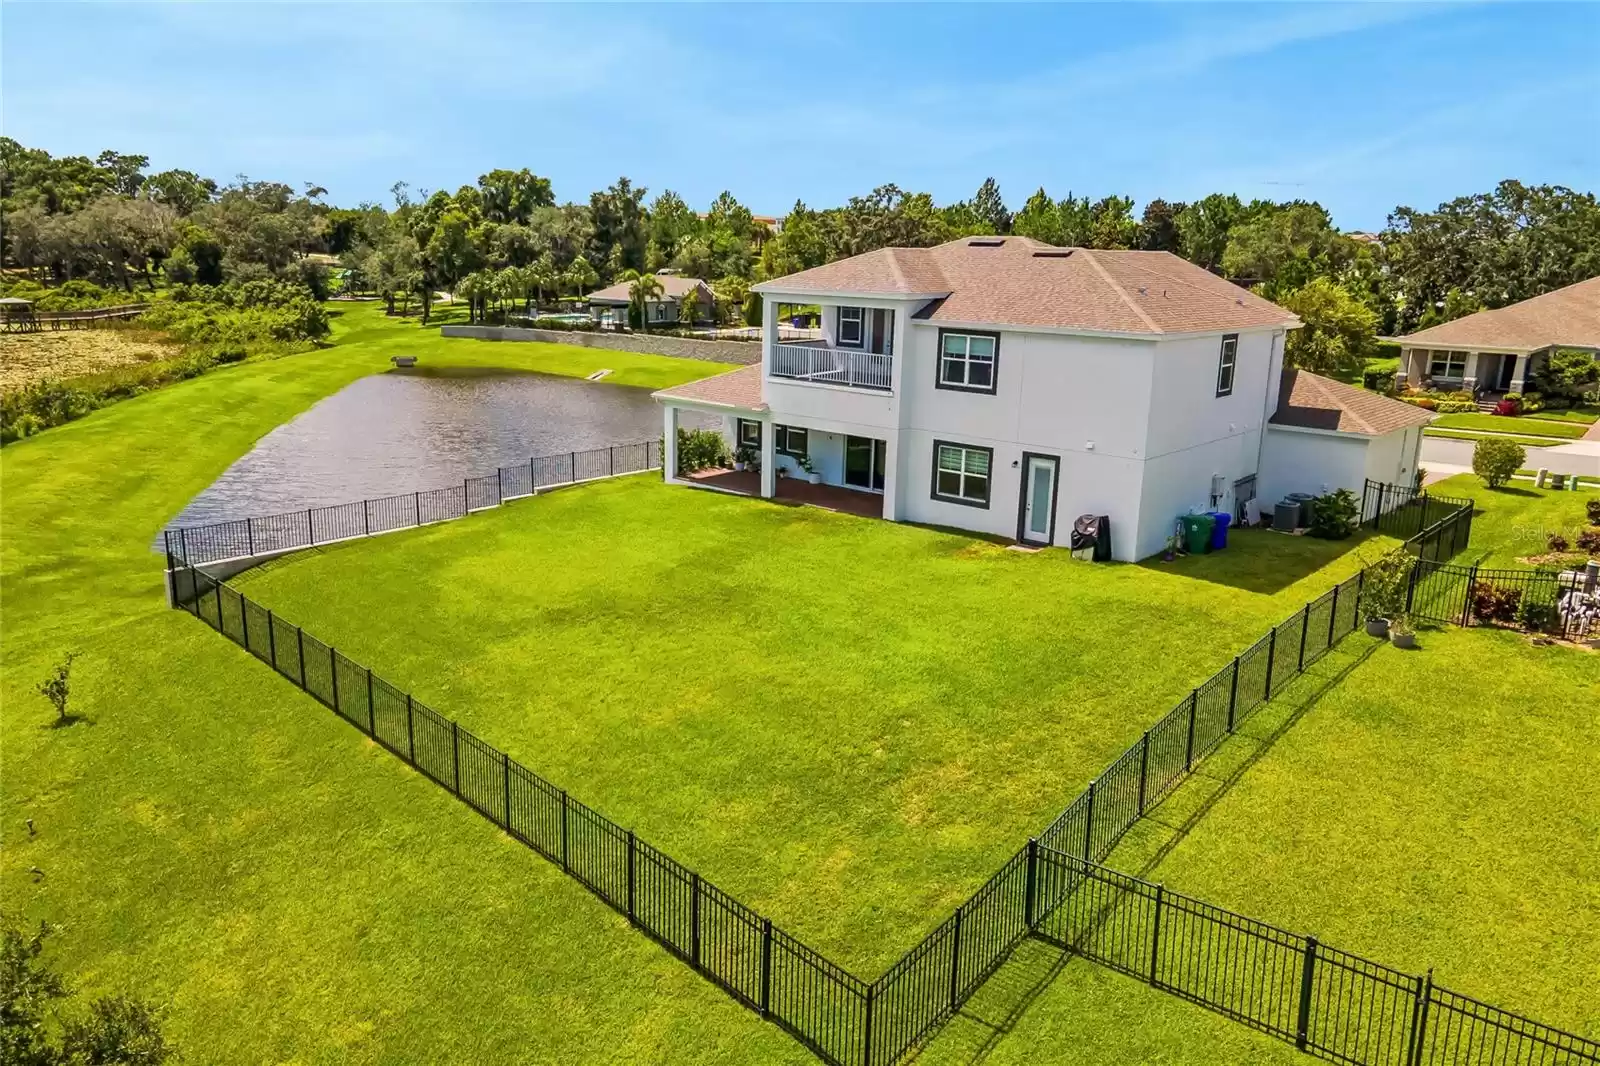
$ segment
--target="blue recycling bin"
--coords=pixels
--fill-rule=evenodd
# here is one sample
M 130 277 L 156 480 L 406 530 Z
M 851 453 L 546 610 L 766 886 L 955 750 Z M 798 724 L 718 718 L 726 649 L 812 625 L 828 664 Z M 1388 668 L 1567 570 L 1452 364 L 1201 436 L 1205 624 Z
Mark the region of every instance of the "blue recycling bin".
M 1231 513 L 1217 511 L 1209 513 L 1215 519 L 1209 547 L 1213 551 L 1220 550 L 1226 547 L 1228 529 L 1232 519 Z

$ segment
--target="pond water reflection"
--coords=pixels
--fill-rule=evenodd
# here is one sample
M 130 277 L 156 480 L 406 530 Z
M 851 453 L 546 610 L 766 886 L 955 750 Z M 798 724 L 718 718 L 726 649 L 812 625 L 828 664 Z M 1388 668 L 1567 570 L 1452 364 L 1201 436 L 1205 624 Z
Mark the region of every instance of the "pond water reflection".
M 188 526 L 442 487 L 535 457 L 654 439 L 661 433 L 661 412 L 646 389 L 544 374 L 493 371 L 465 373 L 391 372 L 360 379 L 263 437 L 256 446 L 190 502 L 171 524 Z M 685 420 L 686 427 L 712 424 Z

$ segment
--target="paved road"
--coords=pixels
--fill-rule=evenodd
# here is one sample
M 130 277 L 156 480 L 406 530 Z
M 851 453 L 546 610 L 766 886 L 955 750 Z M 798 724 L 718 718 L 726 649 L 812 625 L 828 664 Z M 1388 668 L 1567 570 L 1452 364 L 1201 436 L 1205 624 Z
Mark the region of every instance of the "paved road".
M 1546 448 L 1528 448 L 1525 466 L 1532 469 L 1544 468 L 1561 473 L 1600 476 L 1600 442 L 1580 441 L 1558 447 Z M 1421 449 L 1421 462 L 1424 468 L 1447 465 L 1470 468 L 1475 441 L 1430 437 L 1424 437 Z

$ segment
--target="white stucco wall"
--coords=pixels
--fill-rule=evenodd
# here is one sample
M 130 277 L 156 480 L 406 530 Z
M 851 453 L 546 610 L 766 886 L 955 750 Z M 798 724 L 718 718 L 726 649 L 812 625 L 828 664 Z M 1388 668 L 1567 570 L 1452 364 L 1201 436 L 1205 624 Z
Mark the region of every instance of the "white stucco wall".
M 1409 486 L 1414 482 L 1422 436 L 1421 427 L 1412 427 L 1371 439 L 1367 447 L 1364 477 L 1377 482 Z M 1348 486 L 1359 496 L 1363 489 L 1362 485 Z
M 1267 431 L 1258 485 L 1258 495 L 1264 513 L 1269 514 L 1273 505 L 1291 492 L 1321 494 L 1339 487 L 1348 487 L 1359 496 L 1366 476 L 1368 440 L 1364 437 L 1298 430 L 1272 425 Z

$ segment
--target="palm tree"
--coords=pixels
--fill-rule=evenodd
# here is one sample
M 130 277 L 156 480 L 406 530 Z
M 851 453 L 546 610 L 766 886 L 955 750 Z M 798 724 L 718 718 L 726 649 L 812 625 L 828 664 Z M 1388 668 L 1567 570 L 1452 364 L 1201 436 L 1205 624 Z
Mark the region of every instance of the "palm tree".
M 663 292 L 663 288 L 658 278 L 653 274 L 645 274 L 632 278 L 629 284 L 630 303 L 639 307 L 641 327 L 648 333 L 648 302 L 653 297 L 659 297 Z
M 570 266 L 567 275 L 576 288 L 580 298 L 584 295 L 586 290 L 598 282 L 600 276 L 586 258 L 580 255 L 576 257 Z
M 547 252 L 529 269 L 530 279 L 537 290 L 538 301 L 543 303 L 544 291 L 547 287 L 555 291 L 558 297 L 563 276 L 556 269 L 553 257 Z

